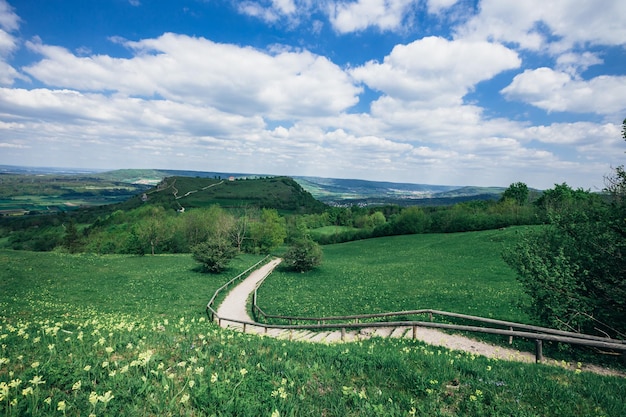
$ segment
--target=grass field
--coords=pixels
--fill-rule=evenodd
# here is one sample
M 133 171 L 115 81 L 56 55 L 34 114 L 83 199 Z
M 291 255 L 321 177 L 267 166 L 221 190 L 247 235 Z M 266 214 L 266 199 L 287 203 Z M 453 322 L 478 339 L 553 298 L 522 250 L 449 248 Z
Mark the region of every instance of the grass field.
M 324 261 L 318 269 L 305 274 L 277 271 L 267 279 L 259 291 L 259 305 L 268 314 L 319 316 L 362 314 L 427 308 L 520 322 L 530 322 L 529 318 L 520 306 L 526 301 L 512 269 L 505 264 L 500 255 L 505 245 L 512 244 L 526 228 L 512 227 L 505 230 L 448 234 L 428 234 L 388 237 L 324 246 Z
M 257 261 L 259 257 L 241 257 L 226 274 L 215 277 L 197 273 L 190 255 L 139 257 L 77 255 L 0 251 L 0 416 L 421 416 L 626 416 L 626 379 L 602 376 L 550 366 L 498 361 L 433 347 L 409 340 L 375 339 L 352 344 L 316 345 L 271 339 L 222 330 L 206 320 L 203 307 L 217 287 Z

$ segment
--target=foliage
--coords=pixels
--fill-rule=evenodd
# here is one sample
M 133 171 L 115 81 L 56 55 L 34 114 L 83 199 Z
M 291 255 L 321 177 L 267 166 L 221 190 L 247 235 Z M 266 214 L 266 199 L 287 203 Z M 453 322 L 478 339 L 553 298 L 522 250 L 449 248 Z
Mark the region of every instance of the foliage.
M 65 233 L 62 244 L 70 253 L 74 253 L 78 251 L 80 244 L 80 238 L 78 230 L 73 220 L 70 220 L 66 227 Z
M 519 182 L 512 184 L 504 191 L 500 201 L 503 201 L 507 199 L 510 199 L 514 201 L 519 205 L 524 205 L 528 203 L 529 194 L 529 190 L 527 184 Z
M 287 232 L 285 219 L 279 215 L 277 211 L 273 209 L 263 209 L 261 212 L 259 221 L 255 222 L 250 225 L 250 232 L 251 240 L 255 248 L 261 253 L 267 254 L 282 244 L 287 236 Z
M 543 229 L 537 234 L 528 236 L 506 254 L 505 259 L 518 272 L 518 278 L 533 301 L 532 311 L 544 324 L 570 330 L 592 333 L 599 329 L 614 336 L 626 336 L 626 282 L 623 278 L 626 274 L 626 245 L 624 229 L 624 205 L 616 198 L 612 204 L 607 204 L 599 196 L 580 190 L 575 191 L 564 184 L 546 192 L 540 203 L 546 208 L 550 226 Z
M 320 245 L 308 238 L 301 238 L 290 245 L 290 246 L 283 256 L 283 262 L 287 267 L 289 269 L 299 272 L 304 272 L 309 271 L 321 264 L 323 256 L 323 253 Z
M 202 264 L 202 271 L 216 274 L 226 270 L 230 262 L 238 253 L 237 248 L 233 247 L 231 243 L 225 238 L 220 238 L 218 237 L 198 244 L 192 247 L 192 254 L 194 259 Z

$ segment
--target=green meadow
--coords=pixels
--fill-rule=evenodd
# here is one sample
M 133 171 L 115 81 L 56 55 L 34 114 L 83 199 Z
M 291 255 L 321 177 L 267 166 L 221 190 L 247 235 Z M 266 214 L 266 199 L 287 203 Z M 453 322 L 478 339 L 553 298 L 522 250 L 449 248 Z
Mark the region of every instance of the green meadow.
M 527 227 L 511 227 L 504 230 L 443 234 L 426 234 L 386 237 L 324 246 L 324 261 L 319 268 L 306 274 L 278 270 L 268 278 L 258 292 L 258 304 L 267 314 L 317 317 L 388 312 L 421 309 L 433 309 L 527 323 L 531 321 L 522 307 L 526 300 L 514 272 L 500 257 L 505 246 L 512 244 Z
M 208 322 L 203 308 L 218 287 L 260 260 L 259 256 L 240 256 L 226 273 L 216 276 L 198 273 L 191 255 L 126 256 L 0 251 L 0 416 L 474 416 L 626 416 L 626 379 L 551 366 L 501 361 L 425 345 L 419 341 L 375 339 L 355 343 L 327 345 L 285 341 L 224 330 Z M 452 310 L 465 297 L 470 297 L 471 286 L 479 286 L 472 299 L 476 310 L 462 312 L 494 314 L 497 318 L 523 319 L 522 313 L 514 308 L 520 292 L 499 258 L 498 251 L 515 229 L 479 234 L 402 237 L 326 246 L 324 266 L 313 274 L 287 275 L 281 272 L 270 276 L 261 299 L 278 311 L 280 294 L 269 294 L 288 285 L 302 296 L 302 307 L 318 312 L 314 299 L 294 285 L 317 285 L 320 297 L 327 299 L 328 312 L 342 313 L 367 304 L 372 310 L 429 307 Z M 437 275 L 448 277 L 449 294 L 436 296 L 441 280 Z M 335 269 L 342 272 L 333 283 L 336 293 L 329 292 L 330 278 L 323 275 Z M 363 288 L 346 293 L 348 276 Z M 282 313 L 295 308 L 284 292 Z M 360 295 L 382 290 L 382 294 L 365 301 Z M 454 251 L 465 237 L 466 253 Z M 467 272 L 481 268 L 485 274 Z M 391 290 L 402 283 L 404 290 Z M 497 299 L 508 306 L 498 307 Z M 488 300 L 479 300 L 482 292 Z

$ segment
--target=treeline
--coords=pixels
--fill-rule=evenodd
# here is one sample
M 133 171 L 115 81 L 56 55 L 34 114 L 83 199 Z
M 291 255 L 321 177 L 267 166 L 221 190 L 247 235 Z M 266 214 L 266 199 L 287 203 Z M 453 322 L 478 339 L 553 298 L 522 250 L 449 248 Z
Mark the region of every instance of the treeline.
M 253 207 L 225 208 L 218 205 L 191 209 L 181 212 L 150 201 L 141 203 L 137 197 L 134 204 L 123 206 L 111 213 L 100 212 L 98 218 L 91 219 L 80 211 L 52 216 L 33 216 L 16 220 L 2 231 L 12 249 L 46 251 L 61 249 L 106 254 L 188 253 L 199 243 L 216 238 L 228 240 L 239 252 L 266 253 L 285 243 L 292 243 L 306 235 L 322 245 L 376 237 L 407 234 L 460 232 L 493 229 L 516 225 L 539 224 L 547 221 L 544 197 L 532 202 L 526 184 L 518 183 L 510 186 L 499 201 L 472 201 L 445 207 L 403 207 L 397 206 L 361 207 L 326 207 L 323 212 L 314 214 L 281 214 L 277 209 L 261 209 Z M 330 226 L 336 226 L 331 234 L 323 231 Z

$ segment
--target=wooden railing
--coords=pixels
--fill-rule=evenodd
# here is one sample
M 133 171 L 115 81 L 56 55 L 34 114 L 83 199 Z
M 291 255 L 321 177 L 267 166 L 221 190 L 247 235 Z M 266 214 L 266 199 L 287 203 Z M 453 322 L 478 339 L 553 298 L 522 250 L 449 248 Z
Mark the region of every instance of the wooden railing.
M 501 335 L 509 337 L 510 344 L 515 336 L 535 341 L 535 355 L 537 363 L 543 360 L 542 341 L 551 341 L 614 350 L 626 355 L 626 340 L 615 339 L 553 329 L 537 326 L 475 316 L 429 309 L 411 310 L 406 311 L 342 316 L 318 317 L 267 315 L 257 304 L 257 291 L 263 281 L 259 282 L 253 293 L 252 310 L 255 320 L 260 316 L 265 322 L 253 321 L 245 321 L 219 317 L 212 306 L 219 292 L 264 261 L 267 257 L 262 260 L 218 289 L 207 306 L 207 313 L 213 322 L 216 318 L 219 324 L 226 321 L 242 325 L 244 333 L 250 326 L 263 329 L 266 334 L 269 329 L 290 330 L 290 337 L 293 331 L 306 330 L 326 331 L 331 330 L 341 330 L 343 341 L 347 329 L 358 329 L 388 327 L 410 328 L 412 332 L 412 338 L 416 339 L 417 328 L 421 327 Z M 461 319 L 503 328 L 454 324 L 433 322 L 435 315 L 446 317 Z M 425 315 L 426 313 L 430 321 L 405 320 L 387 321 L 390 318 Z M 287 322 L 287 324 L 275 323 L 270 323 L 268 319 Z M 295 322 L 316 322 L 313 324 L 292 324 Z M 385 319 L 386 321 L 370 321 L 376 319 Z

